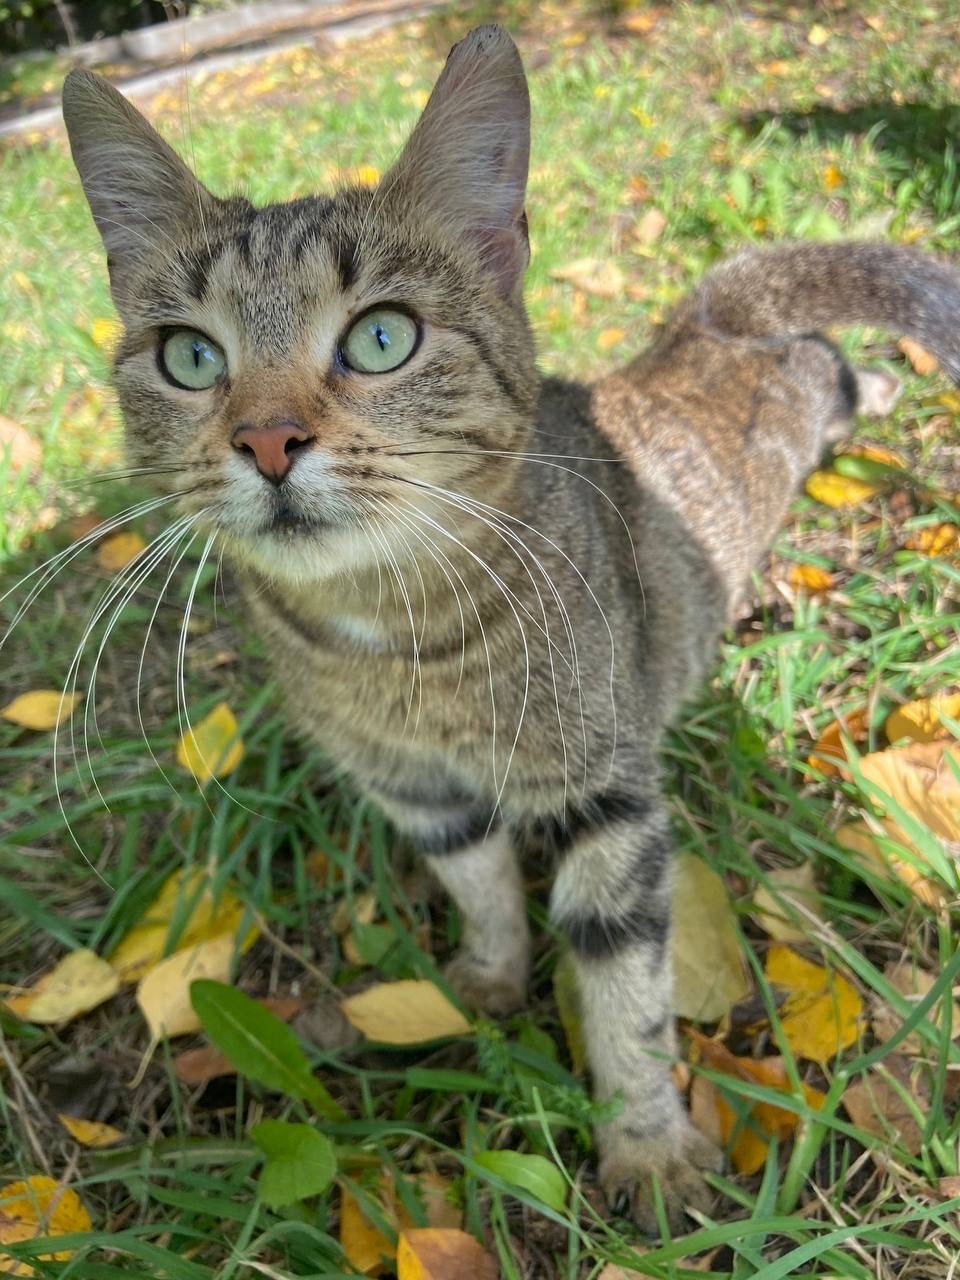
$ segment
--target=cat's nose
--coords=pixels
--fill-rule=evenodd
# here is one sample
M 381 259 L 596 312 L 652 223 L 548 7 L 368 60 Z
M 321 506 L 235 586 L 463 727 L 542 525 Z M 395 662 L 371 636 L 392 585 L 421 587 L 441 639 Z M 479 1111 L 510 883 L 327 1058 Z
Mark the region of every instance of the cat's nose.
M 279 484 L 290 470 L 296 453 L 309 444 L 312 439 L 311 434 L 299 424 L 289 419 L 262 426 L 241 424 L 232 435 L 231 443 L 238 451 L 251 455 L 259 472 L 272 483 Z

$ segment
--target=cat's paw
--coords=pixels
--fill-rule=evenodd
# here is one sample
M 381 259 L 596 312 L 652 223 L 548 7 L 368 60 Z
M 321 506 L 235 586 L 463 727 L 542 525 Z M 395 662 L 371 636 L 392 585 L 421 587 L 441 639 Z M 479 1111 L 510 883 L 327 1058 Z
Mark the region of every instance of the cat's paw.
M 701 1134 L 683 1116 L 653 1137 L 635 1134 L 629 1125 L 615 1122 L 597 1136 L 600 1152 L 599 1179 L 612 1214 L 631 1217 L 645 1234 L 656 1237 L 660 1230 L 655 1207 L 657 1201 L 656 1182 L 671 1233 L 683 1232 L 688 1206 L 705 1212 L 710 1208 L 714 1195 L 704 1179 L 704 1172 L 720 1170 L 723 1155 L 712 1142 Z
M 527 1002 L 528 980 L 528 965 L 524 962 L 508 967 L 501 964 L 486 963 L 478 956 L 465 950 L 458 952 L 444 970 L 444 977 L 465 1005 L 473 1011 L 499 1017 L 515 1012 L 523 1008 Z

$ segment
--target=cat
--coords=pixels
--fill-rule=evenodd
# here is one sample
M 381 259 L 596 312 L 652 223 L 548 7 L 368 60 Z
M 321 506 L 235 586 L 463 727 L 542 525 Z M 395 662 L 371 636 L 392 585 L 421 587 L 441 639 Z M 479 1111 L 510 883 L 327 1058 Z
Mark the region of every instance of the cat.
M 675 1046 L 669 969 L 670 823 L 657 774 L 660 733 L 704 672 L 745 580 L 767 549 L 801 480 L 858 412 L 887 413 L 899 389 L 892 374 L 852 370 L 820 328 L 861 321 L 912 334 L 960 378 L 960 275 L 916 249 L 871 243 L 793 244 L 744 252 L 710 271 L 644 354 L 590 386 L 539 377 L 521 291 L 529 254 L 525 206 L 530 108 L 521 57 L 503 28 L 483 25 L 454 47 L 405 149 L 377 186 L 256 208 L 243 197 L 215 198 L 117 90 L 84 69 L 69 73 L 62 100 L 73 156 L 107 255 L 112 293 L 125 330 L 114 363 L 129 456 L 232 561 L 251 623 L 260 634 L 293 719 L 420 850 L 461 911 L 463 942 L 446 975 L 469 1006 L 499 1015 L 523 1005 L 530 968 L 530 941 L 515 845 L 531 829 L 550 844 L 557 862 L 549 912 L 574 957 L 594 1090 L 601 1101 L 621 1096 L 620 1110 L 595 1128 L 600 1181 L 612 1209 L 655 1231 L 656 1183 L 672 1230 L 710 1199 L 704 1172 L 718 1168 L 719 1152 L 691 1126 L 669 1074 Z

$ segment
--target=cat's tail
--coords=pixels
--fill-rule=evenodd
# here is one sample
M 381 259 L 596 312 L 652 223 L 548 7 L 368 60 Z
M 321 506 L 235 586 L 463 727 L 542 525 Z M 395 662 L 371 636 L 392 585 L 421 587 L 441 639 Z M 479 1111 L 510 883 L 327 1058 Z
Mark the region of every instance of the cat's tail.
M 869 324 L 914 339 L 934 355 L 953 380 L 960 383 L 960 271 L 916 248 L 871 242 L 793 243 L 771 249 L 746 251 L 717 266 L 706 277 L 676 319 L 685 326 L 694 323 L 731 338 L 777 339 L 847 324 Z

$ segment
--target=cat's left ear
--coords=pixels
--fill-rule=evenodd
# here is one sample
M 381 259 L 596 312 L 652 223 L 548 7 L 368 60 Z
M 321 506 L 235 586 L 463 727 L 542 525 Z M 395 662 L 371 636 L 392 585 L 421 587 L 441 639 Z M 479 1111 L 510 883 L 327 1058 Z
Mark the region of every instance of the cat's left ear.
M 420 119 L 397 163 L 385 176 L 381 187 L 385 200 L 399 199 L 416 210 L 432 211 L 456 233 L 471 241 L 504 295 L 517 294 L 530 256 L 524 207 L 530 144 L 530 107 L 526 78 L 518 50 L 507 32 L 498 25 L 479 26 L 452 49 Z

